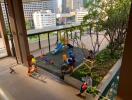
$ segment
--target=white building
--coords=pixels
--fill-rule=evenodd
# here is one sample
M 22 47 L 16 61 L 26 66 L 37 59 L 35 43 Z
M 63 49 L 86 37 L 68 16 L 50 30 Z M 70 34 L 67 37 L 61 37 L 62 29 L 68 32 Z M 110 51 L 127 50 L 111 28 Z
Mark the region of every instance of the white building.
M 3 14 L 4 20 L 6 27 L 8 27 L 8 21 L 6 13 L 5 4 L 3 3 L 1 3 L 2 10 Z
M 72 11 L 73 7 L 73 0 L 62 0 L 62 13 L 70 13 L 68 12 Z
M 63 13 L 67 13 L 72 11 L 76 11 L 74 10 L 78 9 L 85 7 L 83 5 L 83 0 L 62 0 L 62 11 Z
M 34 12 L 42 10 L 50 10 L 55 13 L 57 12 L 57 1 L 55 0 L 46 0 L 38 2 L 33 2 L 23 3 L 23 6 L 25 19 L 29 20 L 33 18 L 32 16 Z
M 83 0 L 74 0 L 72 1 L 73 3 L 73 10 L 79 9 L 84 7 L 83 2 Z
M 40 29 L 44 27 L 52 26 L 56 26 L 56 14 L 51 12 L 51 10 L 41 10 L 33 13 L 33 18 L 35 29 Z
M 32 2 L 23 2 L 23 8 L 25 20 L 29 20 L 32 21 L 33 20 L 33 16 L 32 16 L 34 12 L 42 10 L 50 10 L 55 13 L 57 12 L 57 0 L 42 0 L 44 1 Z M 5 24 L 7 26 L 8 26 L 8 22 L 5 8 L 5 4 L 3 3 L 1 3 L 1 5 L 3 13 Z
M 76 12 L 75 21 L 78 22 L 82 22 L 83 21 L 83 17 L 88 14 L 88 11 L 85 9 L 77 9 Z

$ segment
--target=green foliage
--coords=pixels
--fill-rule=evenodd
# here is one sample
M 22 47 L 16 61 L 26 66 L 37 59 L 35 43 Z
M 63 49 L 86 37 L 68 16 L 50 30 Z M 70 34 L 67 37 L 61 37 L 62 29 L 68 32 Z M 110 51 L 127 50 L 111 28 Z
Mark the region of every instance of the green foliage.
M 27 37 L 31 40 L 34 39 L 38 39 L 38 36 L 36 35 L 32 36 Z
M 81 80 L 81 77 L 85 77 L 90 71 L 86 66 L 81 66 L 80 68 L 73 73 L 72 72 L 72 76 L 80 80 Z
M 100 92 L 96 87 L 88 87 L 87 89 L 87 93 L 92 94 L 94 96 L 98 95 Z
M 107 63 L 111 60 L 115 60 L 119 59 L 122 55 L 122 51 L 124 51 L 122 49 L 116 50 L 115 51 L 111 53 L 111 49 L 110 51 L 111 46 L 109 45 L 106 49 L 102 50 L 96 57 L 96 62 L 99 64 L 103 64 Z
M 96 33 L 97 36 L 99 32 L 106 32 L 105 34 L 109 37 L 109 41 L 112 47 L 110 48 L 111 50 L 111 54 L 121 46 L 124 42 L 127 31 L 128 17 L 130 12 L 131 0 L 89 0 L 87 6 L 88 13 L 84 18 L 82 25 L 87 27 L 89 31 L 89 33 L 93 32 Z
M 100 0 L 89 0 L 88 4 L 87 5 L 88 14 L 84 17 L 82 24 L 83 25 L 87 26 L 89 29 L 89 30 L 93 30 L 94 32 L 98 32 L 103 31 L 102 23 L 104 18 L 106 17 L 106 12 L 105 14 L 104 9 L 103 2 Z
M 32 29 L 33 27 L 33 21 L 31 20 L 25 20 L 26 28 L 28 30 Z
M 91 72 L 88 68 L 89 67 L 83 66 L 82 66 L 78 69 L 73 73 L 72 72 L 72 76 L 80 80 L 81 81 L 82 81 L 82 77 L 84 77 L 90 73 L 91 75 L 91 77 L 93 81 L 93 85 L 96 86 L 99 84 L 102 79 L 101 75 L 100 77 L 99 74 L 95 72 Z
M 82 66 L 72 73 L 72 76 L 80 80 L 81 80 L 81 78 L 86 76 L 86 75 L 90 73 L 91 75 L 91 77 L 93 81 L 93 86 L 98 86 L 98 85 L 101 81 L 103 78 L 108 72 L 115 63 L 122 55 L 122 48 L 118 50 L 117 50 L 114 52 L 113 52 L 112 56 L 109 48 L 109 45 L 107 48 L 103 50 L 98 54 L 97 54 L 96 58 L 95 67 L 94 66 L 91 70 L 86 66 L 84 65 Z
M 117 47 L 119 48 L 115 48 L 117 49 L 112 52 L 110 52 L 111 59 L 118 59 L 122 56 L 123 52 L 123 47 Z M 114 47 L 110 44 L 107 48 L 109 51 Z
M 96 59 L 97 63 L 102 64 L 106 63 L 107 62 L 111 59 L 110 50 L 109 49 L 105 49 L 101 51 L 96 57 Z
M 102 79 L 102 78 L 103 77 L 99 76 L 100 75 L 95 72 L 91 72 L 91 77 L 93 80 L 93 85 L 96 86 L 99 84 Z
M 106 33 L 109 37 L 110 41 L 109 40 L 111 48 L 109 49 L 111 49 L 111 53 L 119 48 L 124 42 L 127 31 L 125 30 L 127 30 L 129 13 L 130 12 L 131 0 L 110 0 L 109 2 L 109 6 L 105 11 L 107 14 L 107 18 L 108 16 L 107 20 L 102 23 L 102 25 L 106 31 Z

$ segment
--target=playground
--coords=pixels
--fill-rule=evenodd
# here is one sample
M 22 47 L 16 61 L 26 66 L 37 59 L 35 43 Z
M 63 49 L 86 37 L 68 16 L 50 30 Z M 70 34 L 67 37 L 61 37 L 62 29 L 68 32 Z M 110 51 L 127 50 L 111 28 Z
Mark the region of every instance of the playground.
M 88 51 L 87 49 L 80 47 L 80 41 L 78 37 L 77 39 L 77 34 L 76 36 L 75 34 L 73 39 L 70 39 L 64 36 L 67 36 L 63 34 L 59 34 L 59 41 L 57 41 L 56 45 L 54 49 L 55 50 L 49 51 L 51 52 L 45 53 L 42 49 L 41 54 L 39 57 L 36 57 L 36 62 L 37 66 L 42 68 L 58 76 L 62 75 L 62 69 L 64 72 L 64 68 L 66 73 L 67 71 L 68 73 L 72 70 L 72 72 L 74 68 L 81 64 L 84 59 L 86 55 L 85 53 Z M 65 66 L 65 69 L 64 67 L 61 66 Z M 70 69 L 71 68 L 73 69 Z
M 47 53 L 45 56 L 41 58 L 39 57 L 36 59 L 38 60 L 37 65 L 42 68 L 58 76 L 60 76 L 61 72 L 61 66 L 64 64 L 63 57 L 64 54 L 68 55 L 68 48 L 66 47 L 65 46 L 63 50 L 56 54 L 52 54 L 52 52 Z M 73 51 L 75 58 L 75 67 L 76 67 L 82 63 L 84 58 L 85 58 L 85 57 L 84 53 L 83 53 L 81 48 L 77 47 L 75 47 L 74 46 Z M 40 60 L 40 59 L 44 59 L 45 60 Z M 87 49 L 83 50 L 83 51 L 87 51 L 85 50 Z
M 66 37 L 64 40 L 64 38 L 60 36 L 58 42 L 54 48 L 55 49 L 51 51 L 47 53 L 46 54 L 44 50 L 41 50 L 41 55 L 38 57 L 36 57 L 37 62 L 37 66 L 54 74 L 58 76 L 62 75 L 62 67 L 65 63 L 64 58 L 65 55 L 67 60 L 70 58 L 71 58 L 69 54 L 69 52 L 72 52 L 72 55 L 74 55 L 75 61 L 74 67 L 73 69 L 80 65 L 83 61 L 84 63 L 84 58 L 87 58 L 88 54 L 89 56 L 89 51 L 92 48 L 90 44 L 91 43 L 90 38 L 90 37 L 88 34 L 87 36 L 83 36 L 82 38 L 83 40 L 78 39 L 80 38 L 68 39 L 68 41 Z M 88 45 L 90 49 L 87 49 L 89 48 L 85 46 L 87 45 L 82 43 L 86 43 L 85 42 L 89 43 Z M 100 41 L 102 41 L 103 37 L 102 35 L 98 36 L 100 37 Z M 104 43 L 103 41 L 103 45 L 100 45 L 105 47 L 107 45 L 104 45 L 105 41 Z M 104 48 L 102 47 L 101 47 L 102 49 Z
M 70 74 L 81 64 L 87 59 L 89 59 L 88 56 L 90 55 L 94 55 L 92 54 L 94 53 L 90 54 L 90 50 L 94 50 L 91 48 L 93 48 L 91 44 L 92 43 L 90 35 L 86 34 L 80 39 L 80 34 L 76 33 L 74 33 L 72 38 L 67 38 L 68 36 L 69 35 L 60 33 L 58 36 L 58 41 L 56 41 L 56 43 L 53 49 L 47 53 L 46 52 L 45 50 L 41 49 L 40 51 L 40 55 L 36 57 L 35 56 L 37 66 L 45 70 L 49 71 L 49 72 L 58 76 L 62 76 L 66 74 Z M 106 40 L 103 35 L 99 35 L 99 43 L 102 43 L 101 47 L 102 48 L 98 50 L 102 50 L 107 44 Z M 92 36 L 93 42 L 97 43 L 96 42 L 96 35 L 93 34 Z M 95 47 L 97 48 L 96 44 Z M 53 41 L 55 40 L 50 40 Z M 104 41 L 106 42 L 101 42 Z M 86 44 L 87 43 L 89 44 Z

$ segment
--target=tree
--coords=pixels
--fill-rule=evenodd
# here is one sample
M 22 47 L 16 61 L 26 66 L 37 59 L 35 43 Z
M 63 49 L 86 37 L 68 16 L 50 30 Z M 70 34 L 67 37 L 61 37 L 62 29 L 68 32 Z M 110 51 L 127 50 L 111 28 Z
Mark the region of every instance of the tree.
M 110 43 L 109 47 L 111 51 L 111 56 L 115 51 L 115 50 L 119 49 L 124 42 L 127 32 L 127 28 L 129 13 L 130 12 L 131 0 L 118 0 L 114 1 L 110 0 L 109 4 L 109 8 L 107 9 L 106 10 L 106 11 L 108 18 L 103 24 L 103 26 L 106 31 L 106 33 L 109 37 L 109 39 L 108 39 Z
M 82 21 L 81 25 L 87 27 L 89 32 L 88 32 L 90 36 L 92 44 L 94 54 L 95 56 L 98 51 L 99 53 L 99 49 L 102 43 L 105 38 L 105 34 L 104 33 L 104 37 L 100 42 L 99 40 L 99 36 L 102 31 L 104 31 L 103 28 L 102 23 L 107 16 L 107 14 L 105 12 L 105 7 L 103 2 L 101 1 L 103 0 L 89 0 L 88 4 L 87 5 L 88 14 L 84 17 L 83 22 Z
M 32 20 L 25 20 L 26 28 L 28 30 L 32 29 L 33 28 L 33 24 Z
M 88 4 L 87 5 L 88 13 L 84 18 L 84 22 L 83 20 L 82 25 L 87 26 L 88 28 L 92 43 L 93 49 L 95 53 L 99 51 L 99 48 L 101 44 L 105 37 L 109 42 L 109 47 L 111 51 L 111 56 L 112 54 L 112 53 L 120 47 L 124 42 L 127 31 L 127 27 L 129 12 L 130 8 L 131 0 L 89 0 Z M 100 32 L 105 32 L 104 37 L 100 43 L 99 41 L 99 36 Z M 94 43 L 92 36 L 93 38 L 93 34 L 92 34 L 93 32 L 96 36 L 96 40 Z

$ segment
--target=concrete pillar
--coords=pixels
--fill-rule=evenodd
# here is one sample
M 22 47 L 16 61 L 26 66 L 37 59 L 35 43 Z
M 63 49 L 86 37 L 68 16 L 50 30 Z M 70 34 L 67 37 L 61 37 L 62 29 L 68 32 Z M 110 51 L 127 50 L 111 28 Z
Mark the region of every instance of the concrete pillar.
M 11 27 L 11 30 L 13 35 L 15 46 L 16 51 L 16 55 L 18 62 L 23 64 L 27 66 L 28 66 L 27 57 L 30 55 L 28 42 L 27 37 L 27 33 L 25 23 L 24 15 L 23 11 L 22 0 L 6 0 L 8 10 L 10 23 Z
M 6 31 L 4 20 L 1 6 L 0 4 L 0 38 L 1 36 L 4 42 L 4 44 L 6 48 L 8 56 L 11 56 L 10 46 L 9 45 L 8 36 L 5 34 L 7 34 Z
M 129 20 L 128 29 L 127 33 L 128 31 L 126 38 L 125 45 L 124 54 L 122 62 L 122 64 L 120 72 L 120 78 L 119 83 L 118 94 L 117 99 L 120 100 L 131 100 L 132 98 L 132 6 L 131 8 Z

